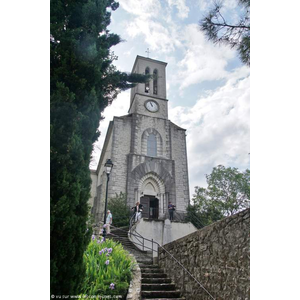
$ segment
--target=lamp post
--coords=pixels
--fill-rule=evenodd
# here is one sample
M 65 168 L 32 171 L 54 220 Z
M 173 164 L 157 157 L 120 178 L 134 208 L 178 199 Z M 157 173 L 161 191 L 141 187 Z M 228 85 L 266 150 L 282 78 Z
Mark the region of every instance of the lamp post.
M 112 163 L 111 159 L 108 159 L 105 164 L 105 171 L 107 175 L 106 195 L 105 200 L 104 220 L 104 224 L 105 226 L 103 228 L 103 238 L 105 242 L 106 232 L 106 220 L 107 204 L 108 188 L 109 176 L 113 167 L 113 163 Z

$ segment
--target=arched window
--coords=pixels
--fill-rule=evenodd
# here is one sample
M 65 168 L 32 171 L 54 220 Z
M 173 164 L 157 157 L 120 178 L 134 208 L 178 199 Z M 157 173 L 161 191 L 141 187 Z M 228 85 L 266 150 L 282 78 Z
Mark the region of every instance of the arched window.
M 158 88 L 157 84 L 158 76 L 158 72 L 156 68 L 153 72 L 153 94 L 156 94 L 157 96 Z
M 145 93 L 149 93 L 150 89 L 150 86 L 148 81 L 146 84 L 145 82 Z M 149 67 L 146 67 L 145 71 L 145 75 L 149 75 L 150 74 L 150 70 Z
M 147 155 L 150 156 L 156 157 L 157 155 L 157 143 L 156 136 L 152 133 L 150 134 L 149 135 L 147 141 Z
M 141 140 L 141 153 L 142 155 L 159 157 L 163 157 L 163 143 L 162 138 L 160 134 L 156 129 L 152 128 L 148 128 L 143 132 Z M 152 137 L 149 136 L 153 135 L 152 136 Z

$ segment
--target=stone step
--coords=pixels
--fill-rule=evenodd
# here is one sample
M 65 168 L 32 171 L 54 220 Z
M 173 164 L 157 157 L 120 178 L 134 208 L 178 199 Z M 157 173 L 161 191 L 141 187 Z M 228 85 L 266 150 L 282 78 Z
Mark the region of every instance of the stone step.
M 140 262 L 143 262 L 144 264 L 149 263 L 147 264 L 152 265 L 153 263 L 152 259 L 151 258 L 147 258 L 147 260 L 144 258 L 139 259 L 139 257 L 137 256 L 135 256 L 136 259 L 139 265 Z
M 112 237 L 113 238 L 128 238 L 128 235 L 124 234 L 125 235 L 121 234 L 109 234 L 108 236 Z
M 143 283 L 170 283 L 172 282 L 171 279 L 167 278 L 142 278 L 141 281 Z
M 142 264 L 139 264 L 139 265 L 143 264 L 141 265 L 153 265 L 152 260 L 150 264 L 149 261 L 142 261 L 140 263 Z
M 167 278 L 167 275 L 164 273 L 142 273 L 142 278 Z
M 155 273 L 163 273 L 162 269 L 161 271 L 160 268 L 141 268 L 141 270 L 142 274 Z
M 157 265 L 149 265 L 141 263 L 140 265 L 139 263 L 140 268 L 143 269 L 147 268 L 148 269 L 157 269 L 160 267 Z
M 127 236 L 128 236 L 128 232 L 119 231 L 115 230 L 117 231 L 111 230 L 110 234 L 114 235 Z
M 142 297 L 147 299 L 152 298 L 180 298 L 180 294 L 181 294 L 179 290 L 173 291 L 143 291 L 142 289 L 141 295 L 142 293 Z
M 174 291 L 176 290 L 175 285 L 176 284 L 166 283 L 142 283 L 142 291 Z

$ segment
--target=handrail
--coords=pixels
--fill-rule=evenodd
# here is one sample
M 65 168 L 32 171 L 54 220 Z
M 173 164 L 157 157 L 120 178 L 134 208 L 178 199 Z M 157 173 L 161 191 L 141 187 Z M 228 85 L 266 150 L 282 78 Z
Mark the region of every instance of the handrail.
M 205 288 L 189 271 L 176 259 L 173 255 L 162 246 L 160 246 L 163 250 L 171 256 L 171 258 L 172 258 L 187 272 L 200 286 L 212 299 L 216 300 Z
M 214 300 L 216 300 L 202 284 L 182 265 L 174 256 L 161 245 L 152 239 L 151 241 L 152 243 L 152 252 L 154 251 L 159 252 L 153 249 L 153 243 L 157 244 L 157 246 L 163 249 L 172 259 L 176 261 L 183 270 L 188 273 L 199 286 Z M 147 240 L 150 241 L 150 240 L 145 238 L 136 231 L 135 231 L 143 240 Z M 133 236 L 137 236 L 131 232 L 131 227 L 133 226 L 130 226 L 130 234 L 132 234 Z M 144 248 L 144 243 L 143 246 Z
M 139 237 L 143 239 L 143 249 L 146 248 L 151 249 L 151 248 L 148 247 L 144 245 L 144 241 L 146 240 L 152 243 L 152 247 L 152 251 L 158 252 L 158 250 L 155 250 L 153 247 L 153 243 L 164 250 L 172 259 L 176 261 L 183 270 L 188 273 L 199 286 L 214 300 L 216 300 L 201 283 L 184 267 L 174 256 L 161 245 L 152 239 L 152 240 L 145 238 L 137 232 L 136 232 L 138 235 L 132 233 L 131 230 L 132 225 L 130 222 L 130 228 L 129 233 L 134 236 Z M 113 228 L 115 228 L 121 231 L 128 233 L 124 230 L 119 228 L 112 225 L 109 225 Z M 141 245 L 137 243 L 132 241 L 130 241 L 134 244 Z M 130 218 L 132 219 L 134 215 Z M 102 223 L 104 222 L 99 222 Z
M 193 213 L 192 215 L 190 214 L 188 215 L 186 211 L 181 211 L 175 210 L 174 212 L 176 213 L 173 215 L 179 217 L 177 218 L 182 222 L 190 222 L 194 225 L 199 229 L 204 227 L 208 225 L 204 225 L 200 220 L 198 216 Z M 184 215 L 184 219 L 182 220 L 180 216 L 180 214 Z M 189 219 L 191 220 L 188 220 Z
M 145 238 L 138 233 L 138 235 L 132 233 L 130 234 L 136 237 L 144 239 L 143 240 L 143 244 L 139 244 L 135 242 L 131 241 L 134 244 L 140 245 L 144 247 L 142 248 L 146 248 L 151 249 L 151 248 L 148 247 L 144 245 L 144 240 L 151 242 L 152 244 L 155 243 L 159 246 L 160 245 L 156 242 L 152 240 Z M 120 228 L 116 227 L 112 225 L 109 226 L 112 228 L 114 228 L 120 231 L 124 232 L 128 234 L 128 231 L 126 231 Z M 158 252 L 158 251 L 152 248 L 152 249 L 152 253 L 153 251 Z M 101 220 L 99 223 L 103 223 Z M 122 237 L 118 236 L 118 237 L 122 239 Z M 113 234 L 116 236 L 118 235 Z

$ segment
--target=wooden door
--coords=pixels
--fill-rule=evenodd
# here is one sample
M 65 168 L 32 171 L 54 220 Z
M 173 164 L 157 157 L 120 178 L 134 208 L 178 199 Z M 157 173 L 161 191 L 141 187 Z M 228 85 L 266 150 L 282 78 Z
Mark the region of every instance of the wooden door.
M 146 196 L 144 196 L 140 198 L 140 204 L 144 205 L 143 206 L 143 210 L 142 215 L 143 218 L 149 218 L 149 211 L 150 197 Z

